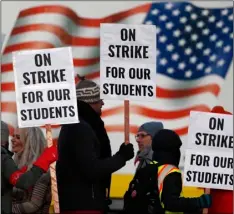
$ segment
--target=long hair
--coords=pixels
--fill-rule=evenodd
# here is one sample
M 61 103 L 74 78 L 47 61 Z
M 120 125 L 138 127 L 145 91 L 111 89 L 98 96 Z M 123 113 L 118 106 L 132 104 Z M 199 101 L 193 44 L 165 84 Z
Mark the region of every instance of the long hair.
M 36 127 L 32 127 L 28 128 L 22 128 L 19 130 L 20 134 L 20 139 L 23 144 L 24 148 L 22 152 L 15 154 L 15 155 L 14 159 L 18 167 L 20 168 L 24 166 L 28 166 L 28 169 L 30 169 L 35 161 L 41 154 L 46 146 L 46 141 L 43 133 L 40 128 Z

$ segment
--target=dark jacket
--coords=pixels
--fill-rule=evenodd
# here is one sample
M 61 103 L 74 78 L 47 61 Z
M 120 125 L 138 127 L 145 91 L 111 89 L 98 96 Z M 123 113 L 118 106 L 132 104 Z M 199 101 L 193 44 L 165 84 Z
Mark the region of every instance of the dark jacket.
M 75 124 L 67 124 L 62 126 L 58 141 L 58 159 L 56 166 L 57 183 L 60 209 L 61 211 L 96 210 L 105 210 L 105 204 L 106 194 L 105 190 L 108 185 L 107 181 L 112 173 L 122 168 L 125 164 L 125 160 L 121 155 L 117 154 L 111 157 L 103 159 L 105 155 L 109 156 L 110 150 L 106 153 L 101 149 L 105 146 L 99 140 L 99 139 L 108 144 L 107 137 L 99 135 L 101 131 L 95 131 L 93 127 L 95 126 L 94 121 L 90 125 L 87 118 L 92 119 L 91 116 L 96 117 L 92 112 L 91 107 L 87 104 L 83 103 L 85 108 L 80 107 L 78 102 L 78 110 L 80 113 L 79 118 L 80 122 Z M 99 123 L 100 129 L 102 124 Z
M 11 153 L 6 149 L 2 147 L 1 148 L 1 213 L 4 214 L 8 214 L 12 213 L 12 191 L 13 187 L 9 182 L 9 180 L 12 174 L 18 170 L 17 166 L 12 158 L 12 153 Z M 30 170 L 23 174 L 18 180 L 16 184 L 17 189 L 18 188 L 25 189 L 25 190 L 33 186 L 43 173 L 43 170 L 38 167 L 34 166 L 30 169 Z
M 168 175 L 164 180 L 163 185 L 162 197 L 162 201 L 165 207 L 165 210 L 175 212 L 197 213 L 200 212 L 199 207 L 198 198 L 188 198 L 180 197 L 182 190 L 182 177 L 180 173 L 174 172 Z M 153 159 L 159 163 L 159 165 L 170 164 L 178 167 L 180 160 L 180 147 L 182 143 L 178 135 L 173 132 L 169 130 L 162 130 L 157 133 L 153 139 L 152 145 L 153 151 L 154 149 Z

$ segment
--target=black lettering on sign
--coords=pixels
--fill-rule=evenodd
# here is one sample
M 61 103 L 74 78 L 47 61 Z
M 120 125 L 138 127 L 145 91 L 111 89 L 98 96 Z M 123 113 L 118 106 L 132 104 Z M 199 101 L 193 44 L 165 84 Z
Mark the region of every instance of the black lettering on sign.
M 231 173 L 230 178 L 229 185 L 233 185 L 233 175 Z
M 125 74 L 125 68 L 121 67 L 108 67 L 110 66 L 106 67 L 106 76 L 107 78 L 111 77 L 114 78 L 118 78 L 125 79 L 124 72 Z
M 30 79 L 28 78 L 29 74 L 30 73 L 27 72 L 23 73 L 23 77 L 24 81 L 22 82 L 26 85 L 29 85 L 30 83 Z
M 122 41 L 136 41 L 136 30 L 134 29 L 128 29 L 124 28 L 120 30 L 121 35 L 120 33 L 121 37 L 120 35 Z
M 143 68 L 130 68 L 129 71 L 129 77 L 132 79 L 139 79 L 150 80 L 150 70 L 146 68 L 147 69 Z
M 30 103 L 39 102 L 43 102 L 43 97 L 42 99 L 43 94 L 42 91 L 36 91 L 34 92 L 23 92 L 22 95 L 22 102 L 24 103 L 28 102 Z
M 51 66 L 51 58 L 50 53 L 46 54 L 37 54 L 34 56 L 35 64 L 37 67 L 46 66 Z
M 210 157 L 206 155 L 203 156 L 201 155 L 192 154 L 191 156 L 190 165 L 194 165 L 194 163 L 198 166 L 209 166 Z
M 105 95 L 109 93 L 108 86 L 107 82 L 106 84 L 105 82 L 103 85 L 103 94 L 105 94 Z
M 209 128 L 212 130 L 223 130 L 224 128 L 224 119 L 211 117 L 209 121 Z
M 215 156 L 213 162 L 213 166 L 216 167 L 226 168 L 230 169 L 228 168 L 232 169 L 233 167 L 233 158 L 227 157 L 221 157 Z
M 48 90 L 47 95 L 49 101 L 55 101 L 68 100 L 72 99 L 70 97 L 70 93 L 69 89 L 58 89 L 54 90 Z
M 229 136 L 229 144 L 228 148 L 233 148 L 233 136 Z
M 187 174 L 186 179 L 186 181 L 189 182 L 193 179 L 191 179 L 191 174 L 192 172 L 191 171 L 187 171 L 186 176 Z
M 21 116 L 21 120 L 24 121 L 28 120 L 27 119 L 26 112 L 26 110 L 21 110 L 20 112 Z
M 148 86 L 148 95 L 149 97 L 153 97 L 154 93 L 153 92 L 153 86 Z

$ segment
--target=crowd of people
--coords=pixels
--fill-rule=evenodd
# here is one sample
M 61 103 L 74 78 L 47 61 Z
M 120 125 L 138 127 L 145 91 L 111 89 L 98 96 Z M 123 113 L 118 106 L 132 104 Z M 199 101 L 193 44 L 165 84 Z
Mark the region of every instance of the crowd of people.
M 128 161 L 134 158 L 134 148 L 132 143 L 122 143 L 116 153 L 112 154 L 110 141 L 103 121 L 101 117 L 103 101 L 100 97 L 100 90 L 98 85 L 94 82 L 84 79 L 79 82 L 76 87 L 79 123 L 62 125 L 60 132 L 57 146 L 47 147 L 45 138 L 40 128 L 31 128 L 15 129 L 12 138 L 12 151 L 9 151 L 9 130 L 6 123 L 1 122 L 1 144 L 2 194 L 1 213 L 5 214 L 12 213 L 16 214 L 25 213 L 49 213 L 49 207 L 51 203 L 51 180 L 49 170 L 50 164 L 56 161 L 56 172 L 60 212 L 64 214 L 108 214 L 111 202 L 110 197 L 111 175 L 126 165 Z M 139 126 L 138 131 L 135 136 L 139 150 L 135 157 L 136 172 L 124 196 L 124 206 L 121 213 L 130 214 L 136 213 L 149 214 L 189 213 L 194 214 L 202 213 L 203 208 L 210 208 L 212 204 L 211 195 L 205 193 L 199 197 L 189 198 L 184 197 L 182 193 L 182 175 L 179 168 L 181 140 L 177 133 L 164 127 L 160 121 L 150 121 Z

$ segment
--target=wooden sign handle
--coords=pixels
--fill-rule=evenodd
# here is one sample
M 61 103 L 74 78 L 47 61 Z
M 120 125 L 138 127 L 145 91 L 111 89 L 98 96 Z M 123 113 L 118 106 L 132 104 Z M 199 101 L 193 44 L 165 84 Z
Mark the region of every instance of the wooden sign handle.
M 128 144 L 129 142 L 129 100 L 125 100 L 124 103 L 124 126 L 125 140 L 125 144 Z
M 59 208 L 59 202 L 58 198 L 57 183 L 55 167 L 56 163 L 55 161 L 54 163 L 50 165 L 51 182 L 52 200 L 53 198 L 54 205 L 54 209 L 55 213 L 60 213 Z M 52 134 L 51 125 L 46 125 L 46 132 L 47 146 L 49 147 L 53 145 L 53 141 Z

